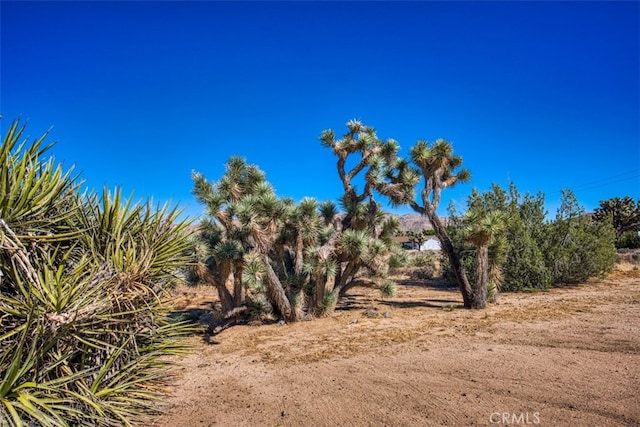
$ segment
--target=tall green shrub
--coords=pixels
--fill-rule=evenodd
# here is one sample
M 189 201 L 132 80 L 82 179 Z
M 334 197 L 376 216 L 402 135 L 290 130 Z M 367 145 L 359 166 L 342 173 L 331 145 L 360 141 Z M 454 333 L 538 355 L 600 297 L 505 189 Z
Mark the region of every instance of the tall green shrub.
M 545 258 L 543 242 L 546 227 L 545 220 L 544 197 L 541 192 L 534 196 L 528 193 L 521 197 L 515 186 L 512 182 L 510 185 L 507 227 L 505 237 L 507 244 L 507 254 L 503 269 L 504 276 L 502 285 L 502 289 L 506 291 L 519 291 L 529 289 L 546 289 L 552 285 L 552 277 Z
M 450 218 L 448 231 L 465 268 L 470 270 L 476 259 L 476 251 L 469 240 L 468 216 L 499 212 L 504 219 L 504 226 L 489 248 L 489 259 L 495 273 L 490 283 L 505 291 L 519 291 L 531 289 L 545 289 L 563 283 L 577 283 L 610 271 L 615 261 L 615 231 L 610 221 L 594 221 L 579 204 L 572 192 L 568 190 L 563 191 L 562 202 L 554 221 L 547 222 L 543 194 L 521 196 L 512 182 L 508 193 L 495 184 L 489 192 L 481 193 L 474 190 L 468 200 L 468 212 L 461 216 L 452 208 L 448 209 Z
M 545 245 L 548 267 L 550 268 L 553 282 L 557 284 L 564 283 L 577 283 L 592 277 L 601 275 L 611 270 L 615 262 L 616 254 L 615 244 L 616 238 L 615 230 L 611 223 L 594 221 L 579 204 L 573 192 L 569 190 L 563 190 L 561 204 L 557 212 L 555 221 L 548 226 L 546 234 Z

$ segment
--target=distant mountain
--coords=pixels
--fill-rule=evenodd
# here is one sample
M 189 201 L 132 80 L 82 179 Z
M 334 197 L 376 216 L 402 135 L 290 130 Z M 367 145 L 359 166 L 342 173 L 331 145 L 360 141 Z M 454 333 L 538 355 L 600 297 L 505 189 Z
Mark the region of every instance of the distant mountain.
M 427 217 L 416 214 L 406 214 L 400 215 L 387 213 L 386 216 L 393 217 L 397 218 L 400 224 L 400 231 L 413 231 L 418 232 L 424 229 L 433 229 L 433 228 Z M 196 222 L 189 227 L 192 229 L 197 229 L 199 226 L 199 222 Z M 441 219 L 446 226 L 447 223 L 447 218 L 441 217 Z M 344 213 L 338 213 L 338 218 L 344 216 Z
M 405 214 L 401 215 L 391 214 L 387 215 L 395 217 L 400 221 L 400 230 L 405 231 L 413 231 L 418 232 L 424 229 L 433 229 L 432 225 L 426 216 L 422 216 L 417 214 Z M 444 224 L 446 224 L 446 218 L 441 218 Z

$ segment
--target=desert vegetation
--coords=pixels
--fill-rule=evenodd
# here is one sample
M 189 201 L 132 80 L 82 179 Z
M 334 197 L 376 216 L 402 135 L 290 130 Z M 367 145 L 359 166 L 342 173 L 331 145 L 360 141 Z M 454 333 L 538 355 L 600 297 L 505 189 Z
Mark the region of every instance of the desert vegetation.
M 615 230 L 616 248 L 622 248 L 633 249 L 640 248 L 640 236 L 638 232 L 640 228 L 640 199 L 634 202 L 633 198 L 627 196 L 622 198 L 617 197 L 607 200 L 601 201 L 599 207 L 594 210 L 594 219 L 598 222 L 610 222 Z
M 464 266 L 476 265 L 477 272 L 479 248 L 474 242 L 478 218 L 484 218 L 483 229 L 493 231 L 482 260 L 487 276 L 481 279 L 487 280 L 489 292 L 493 299 L 499 290 L 518 291 L 537 289 L 547 289 L 551 287 L 582 282 L 591 277 L 601 276 L 612 270 L 616 258 L 615 231 L 609 217 L 598 219 L 587 214 L 579 204 L 574 194 L 568 189 L 563 191 L 561 204 L 553 221 L 545 221 L 544 194 L 521 196 L 512 182 L 508 191 L 494 184 L 491 191 L 483 193 L 473 190 L 467 202 L 468 210 L 464 215 L 459 214 L 453 206 L 449 207 L 449 231 L 457 251 L 462 257 Z
M 397 140 L 380 140 L 374 129 L 352 119 L 340 138 L 332 129 L 320 133 L 320 145 L 335 155 L 337 179 L 343 189 L 338 204 L 309 197 L 297 201 L 277 195 L 265 172 L 238 155 L 228 159 L 223 174 L 215 181 L 193 172 L 193 195 L 204 207 L 204 217 L 197 227 L 181 220 L 178 209 L 135 202 L 117 189 L 99 194 L 83 189 L 81 178 L 52 159 L 44 136 L 30 143 L 23 137 L 25 127 L 14 121 L 3 138 L 0 155 L 0 425 L 136 425 L 155 409 L 155 401 L 162 393 L 169 358 L 186 350 L 184 337 L 197 329 L 171 309 L 172 288 L 178 281 L 215 288 L 216 301 L 210 308 L 216 333 L 233 324 L 292 323 L 331 315 L 357 291 L 375 292 L 384 299 L 396 295 L 400 280 L 422 283 L 442 274 L 458 287 L 464 308 L 483 309 L 497 300 L 499 291 L 525 291 L 581 282 L 612 270 L 617 247 L 637 245 L 640 204 L 629 198 L 605 200 L 592 216 L 586 213 L 570 190 L 565 191 L 555 219 L 548 222 L 543 195 L 520 195 L 514 183 L 506 191 L 495 184 L 489 192 L 471 191 L 464 213 L 450 207 L 446 223 L 436 213 L 444 190 L 472 178 L 448 140 L 418 141 L 403 158 Z M 397 219 L 384 213 L 383 203 L 408 206 L 424 218 L 423 230 L 406 233 L 417 242 L 432 233 L 441 241 L 442 257 L 430 252 L 408 252 L 392 241 L 400 226 Z
M 321 145 L 332 150 L 337 159 L 337 172 L 343 188 L 340 213 L 331 201 L 320 203 L 309 197 L 297 205 L 291 200 L 278 198 L 260 169 L 238 157 L 231 159 L 226 167 L 226 174 L 217 182 L 209 182 L 200 174 L 194 174 L 194 194 L 205 207 L 208 217 L 202 224 L 197 254 L 199 267 L 193 276 L 194 282 L 205 281 L 217 287 L 222 303 L 221 317 L 226 318 L 248 311 L 259 317 L 272 309 L 288 322 L 330 312 L 341 297 L 356 285 L 376 286 L 386 295 L 393 295 L 395 287 L 388 277 L 388 267 L 397 268 L 404 260 L 390 240 L 399 227 L 397 221 L 384 215 L 376 194 L 394 205 L 406 205 L 425 217 L 441 244 L 450 278 L 459 286 L 465 308 L 485 309 L 487 301 L 495 301 L 498 290 L 545 289 L 553 285 L 578 282 L 607 272 L 612 268 L 615 256 L 615 233 L 608 215 L 598 214 L 592 218 L 585 213 L 570 190 L 566 190 L 555 220 L 547 223 L 543 196 L 519 195 L 514 184 L 506 191 L 495 185 L 490 192 L 483 194 L 473 191 L 464 215 L 451 210 L 448 226 L 436 213 L 444 189 L 470 180 L 470 171 L 461 168 L 463 158 L 454 154 L 452 144 L 442 139 L 433 142 L 419 141 L 409 150 L 410 156 L 404 159 L 398 155 L 400 147 L 396 140 L 379 140 L 374 129 L 352 119 L 347 125 L 347 132 L 338 140 L 333 130 L 326 130 L 320 136 Z M 415 241 L 426 237 L 424 231 L 407 233 Z M 354 182 L 362 184 L 359 192 Z
M 353 183 L 356 178 L 371 174 L 374 169 L 371 164 L 373 155 L 393 155 L 395 147 L 379 142 L 369 129 L 356 122 L 349 122 L 347 133 L 337 141 L 333 132 L 325 131 L 321 137 L 322 144 L 335 154 L 338 173 L 344 190 L 340 200 L 342 213 L 332 201 L 319 202 L 312 198 L 305 198 L 299 204 L 287 198 L 278 198 L 262 171 L 255 165 L 248 165 L 243 158 L 235 157 L 227 162 L 225 175 L 216 182 L 208 181 L 202 174 L 194 173 L 194 195 L 206 208 L 207 217 L 201 224 L 196 253 L 198 266 L 191 276 L 193 281 L 209 283 L 217 288 L 224 319 L 245 311 L 258 318 L 273 310 L 287 322 L 326 314 L 332 311 L 339 300 L 355 286 L 374 286 L 386 295 L 394 294 L 394 286 L 387 277 L 393 247 L 392 239 L 398 226 L 397 220 L 385 216 L 380 204 L 375 202 L 370 183 L 359 193 Z M 346 161 L 354 159 L 355 166 L 349 168 Z
M 176 339 L 192 330 L 191 325 L 171 321 L 168 316 L 170 308 L 167 298 L 178 268 L 188 262 L 189 247 L 185 224 L 177 221 L 179 211 L 133 203 L 132 198 L 123 198 L 120 191 L 105 191 L 100 195 L 82 190 L 79 177 L 49 158 L 44 136 L 32 142 L 23 139 L 24 127 L 15 120 L 8 129 L 0 149 L 0 366 L 0 425 L 16 426 L 31 425 L 57 426 L 76 425 L 133 425 L 154 408 L 156 398 L 161 396 L 166 356 L 184 350 L 184 343 Z

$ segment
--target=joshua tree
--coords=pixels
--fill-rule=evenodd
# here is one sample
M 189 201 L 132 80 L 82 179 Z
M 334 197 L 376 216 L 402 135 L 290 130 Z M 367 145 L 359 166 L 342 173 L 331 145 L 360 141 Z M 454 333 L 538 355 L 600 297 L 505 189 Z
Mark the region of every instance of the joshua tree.
M 467 182 L 470 178 L 470 174 L 465 168 L 456 172 L 462 163 L 462 158 L 453 154 L 453 146 L 442 138 L 430 145 L 425 141 L 419 141 L 410 149 L 410 160 L 396 157 L 397 149 L 383 161 L 378 161 L 374 172 L 368 175 L 368 182 L 378 191 L 389 198 L 394 204 L 411 206 L 413 210 L 427 217 L 431 223 L 444 251 L 449 259 L 453 273 L 460 289 L 465 307 L 469 308 L 473 307 L 473 293 L 459 256 L 456 252 L 444 226 L 436 212 L 440 202 L 442 189 L 451 187 L 460 182 Z M 416 201 L 415 188 L 422 181 L 423 187 L 420 193 L 420 201 Z
M 501 213 L 497 211 L 488 212 L 476 211 L 469 211 L 464 219 L 467 238 L 476 247 L 475 262 L 475 274 L 472 288 L 473 292 L 471 308 L 478 309 L 486 308 L 489 279 L 490 266 L 489 247 L 496 234 L 503 230 L 504 225 L 504 221 Z M 494 288 L 490 299 L 495 302 L 497 287 Z
M 507 192 L 493 183 L 491 191 L 481 193 L 474 188 L 467 201 L 468 211 L 462 216 L 458 216 L 454 205 L 450 204 L 448 211 L 449 218 L 447 229 L 458 253 L 462 254 L 462 261 L 465 268 L 471 269 L 470 261 L 473 260 L 473 267 L 474 275 L 471 284 L 473 291 L 474 308 L 483 308 L 486 302 L 496 302 L 497 292 L 503 281 L 503 270 L 507 255 L 507 242 L 505 233 L 510 212 L 516 207 L 509 204 Z
M 345 213 L 338 215 L 335 207 L 331 202 L 321 205 L 321 215 L 332 231 L 326 243 L 310 251 L 311 257 L 310 262 L 318 268 L 314 277 L 318 303 L 320 295 L 325 295 L 324 299 L 336 299 L 344 295 L 354 286 L 376 284 L 372 280 L 362 276 L 361 272 L 365 269 L 384 280 L 388 267 L 387 259 L 390 255 L 391 238 L 398 226 L 397 220 L 385 217 L 380 205 L 375 201 L 372 189 L 372 181 L 366 178 L 376 170 L 372 165 L 383 159 L 391 160 L 398 147 L 394 140 L 382 141 L 377 138 L 374 129 L 365 126 L 357 120 L 347 122 L 347 132 L 338 140 L 333 130 L 325 130 L 319 138 L 323 146 L 331 149 L 337 158 L 337 171 L 343 187 L 343 194 L 340 201 Z M 353 182 L 359 180 L 365 183 L 360 192 Z M 332 277 L 334 281 L 330 292 L 328 282 Z M 349 169 L 348 164 L 351 159 L 356 164 Z M 383 285 L 380 289 L 392 289 Z
M 374 274 L 385 275 L 387 264 L 384 260 L 396 222 L 386 219 L 367 188 L 364 194 L 358 194 L 351 180 L 368 165 L 365 159 L 350 172 L 345 171 L 346 157 L 351 153 L 360 152 L 355 141 L 358 130 L 354 129 L 350 140 L 330 141 L 327 132 L 324 139 L 339 153 L 339 172 L 343 180 L 345 193 L 341 200 L 346 213 L 340 215 L 332 202 L 319 203 L 313 198 L 304 198 L 298 205 L 289 199 L 278 199 L 259 167 L 247 164 L 242 158 L 234 157 L 228 161 L 225 175 L 216 183 L 207 181 L 202 174 L 194 173 L 194 195 L 206 206 L 208 218 L 200 225 L 198 277 L 216 287 L 226 317 L 245 311 L 266 298 L 287 321 L 297 321 L 306 313 L 313 315 L 321 314 L 333 308 L 338 299 L 354 286 L 362 284 L 376 284 L 373 280 L 362 277 L 361 273 L 365 268 Z
M 227 162 L 225 175 L 216 183 L 208 181 L 202 174 L 193 172 L 194 188 L 193 193 L 206 208 L 208 217 L 200 225 L 199 265 L 198 272 L 199 278 L 215 286 L 218 292 L 223 310 L 227 316 L 245 309 L 246 291 L 261 291 L 262 286 L 266 287 L 268 298 L 287 321 L 298 320 L 298 314 L 287 297 L 281 278 L 274 269 L 278 261 L 276 241 L 280 235 L 288 204 L 277 198 L 271 185 L 266 181 L 265 175 L 256 165 L 248 165 L 244 159 L 234 156 Z M 245 270 L 247 260 L 252 261 Z M 280 252 L 284 258 L 284 250 Z

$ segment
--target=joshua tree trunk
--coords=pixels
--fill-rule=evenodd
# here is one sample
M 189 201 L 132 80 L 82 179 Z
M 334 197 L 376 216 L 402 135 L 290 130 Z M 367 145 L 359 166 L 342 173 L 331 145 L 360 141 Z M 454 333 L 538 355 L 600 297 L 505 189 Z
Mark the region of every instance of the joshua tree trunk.
M 234 308 L 234 304 L 233 299 L 230 293 L 224 284 L 216 281 L 215 286 L 218 292 L 218 295 L 220 299 L 222 307 L 222 312 L 226 313 L 230 311 Z
M 325 274 L 320 271 L 314 273 L 315 288 L 315 292 L 309 308 L 312 313 L 318 313 L 322 310 L 320 308 L 326 289 L 326 285 L 327 279 Z
M 280 281 L 277 275 L 271 266 L 269 256 L 265 254 L 262 258 L 266 273 L 265 277 L 267 286 L 269 293 L 277 308 L 287 322 L 294 322 L 298 320 L 298 314 L 296 310 L 293 310 Z
M 302 274 L 304 262 L 304 241 L 301 233 L 299 231 L 296 239 L 295 262 L 294 267 L 295 273 L 299 275 Z
M 436 214 L 434 209 L 427 208 L 425 211 L 430 221 L 434 228 L 436 235 L 439 239 L 442 247 L 448 258 L 455 277 L 462 295 L 465 308 L 472 308 L 473 295 L 471 287 L 459 257 L 455 250 L 446 230 L 440 219 Z
M 482 309 L 486 308 L 487 298 L 488 270 L 489 269 L 488 262 L 488 244 L 483 244 L 478 246 L 475 261 L 475 279 L 471 309 Z
M 235 307 L 239 307 L 244 304 L 245 300 L 245 296 L 244 287 L 242 281 L 242 274 L 244 267 L 244 262 L 241 258 L 240 260 L 234 262 L 234 301 Z
M 225 285 L 226 279 L 224 274 L 229 272 L 228 268 L 221 267 L 215 275 L 210 271 L 208 267 L 202 264 L 198 264 L 197 269 L 197 273 L 199 277 L 209 284 L 214 285 L 217 290 L 222 307 L 223 312 L 227 313 L 234 308 L 234 301 L 233 297 Z
M 348 290 L 355 286 L 353 278 L 354 274 L 358 271 L 360 267 L 360 263 L 355 261 L 350 261 L 340 275 L 336 276 L 336 282 L 333 290 L 340 297 L 344 296 Z
M 345 286 L 340 289 L 339 296 L 342 297 L 351 289 L 358 286 L 363 287 L 369 286 L 370 287 L 375 285 L 375 282 L 371 280 L 367 279 L 352 279 L 352 280 L 348 282 Z

